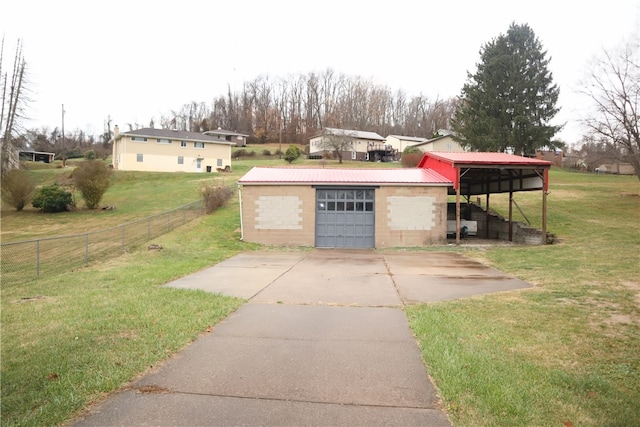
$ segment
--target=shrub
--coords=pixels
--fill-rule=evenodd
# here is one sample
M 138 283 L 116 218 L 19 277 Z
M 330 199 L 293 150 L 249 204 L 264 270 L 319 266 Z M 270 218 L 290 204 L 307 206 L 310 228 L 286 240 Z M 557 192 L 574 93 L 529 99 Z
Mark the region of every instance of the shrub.
M 209 214 L 213 212 L 226 204 L 233 194 L 233 191 L 230 186 L 208 186 L 201 189 L 204 205 L 205 213 Z
M 247 155 L 247 151 L 244 149 L 241 149 L 237 150 L 232 153 L 232 157 L 236 159 Z
M 276 149 L 274 153 L 276 155 L 281 156 L 283 153 L 281 149 Z
M 28 204 L 35 190 L 35 186 L 29 174 L 23 170 L 15 169 L 7 172 L 2 179 L 2 184 L 1 193 L 4 202 L 13 207 L 18 211 L 22 211 L 24 207 Z
M 95 160 L 97 157 L 96 152 L 92 149 L 87 151 L 84 154 L 84 158 L 87 160 Z
M 284 159 L 289 163 L 291 163 L 295 160 L 300 157 L 301 153 L 301 151 L 298 146 L 290 145 L 287 149 L 285 153 Z
M 37 208 L 44 212 L 49 213 L 61 212 L 69 209 L 72 204 L 72 194 L 66 191 L 56 183 L 44 186 L 36 190 L 32 202 L 33 207 Z
M 75 187 L 79 190 L 87 208 L 96 210 L 104 194 L 111 185 L 111 176 L 112 170 L 106 166 L 103 162 L 94 160 L 88 160 L 80 163 L 73 172 L 72 176 Z
M 268 149 L 264 149 L 262 154 L 265 156 L 271 156 L 271 151 Z
M 404 149 L 401 161 L 401 164 L 405 167 L 416 167 L 420 161 L 423 155 L 422 151 L 416 147 L 410 146 Z

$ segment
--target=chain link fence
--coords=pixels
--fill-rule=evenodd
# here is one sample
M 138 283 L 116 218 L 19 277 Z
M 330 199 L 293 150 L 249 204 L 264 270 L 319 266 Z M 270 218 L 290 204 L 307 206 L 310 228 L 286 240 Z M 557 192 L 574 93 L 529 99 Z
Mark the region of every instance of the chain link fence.
M 74 235 L 0 244 L 0 282 L 2 287 L 17 285 L 57 274 L 88 265 L 93 261 L 117 256 L 132 248 L 166 233 L 204 214 L 203 201 L 197 201 L 160 214 L 100 231 Z

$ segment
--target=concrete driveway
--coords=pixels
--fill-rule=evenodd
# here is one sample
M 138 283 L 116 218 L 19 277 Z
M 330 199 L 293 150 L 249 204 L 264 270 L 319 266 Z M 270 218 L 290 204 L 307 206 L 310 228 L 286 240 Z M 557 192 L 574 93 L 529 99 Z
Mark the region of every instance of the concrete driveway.
M 250 252 L 239 255 L 202 271 L 165 285 L 172 287 L 201 290 L 246 298 L 249 302 L 176 356 L 88 411 L 75 425 L 94 426 L 260 425 L 265 426 L 298 425 L 322 426 L 389 425 L 451 426 L 421 358 L 420 351 L 402 309 L 405 304 L 436 301 L 529 287 L 526 283 L 455 253 L 380 253 L 373 251 L 314 250 L 309 252 Z
M 172 282 L 167 286 L 201 290 L 248 299 L 252 302 L 350 306 L 400 307 L 406 304 L 435 302 L 530 287 L 527 283 L 457 253 L 417 252 L 391 252 L 383 253 L 365 250 L 339 250 L 318 249 L 308 252 L 250 252 L 241 254 L 195 274 Z

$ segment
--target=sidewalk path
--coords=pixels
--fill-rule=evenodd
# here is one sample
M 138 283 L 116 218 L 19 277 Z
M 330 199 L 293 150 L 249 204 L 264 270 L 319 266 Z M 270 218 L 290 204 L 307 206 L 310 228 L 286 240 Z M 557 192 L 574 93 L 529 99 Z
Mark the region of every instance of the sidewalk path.
M 168 284 L 173 287 L 201 289 L 246 298 L 249 302 L 183 351 L 127 388 L 90 409 L 88 415 L 74 424 L 78 426 L 161 426 L 256 425 L 267 426 L 296 425 L 323 426 L 390 425 L 450 426 L 448 419 L 441 407 L 402 308 L 406 303 L 435 301 L 530 286 L 457 254 L 315 250 L 310 252 L 251 252 L 242 254 L 203 271 Z

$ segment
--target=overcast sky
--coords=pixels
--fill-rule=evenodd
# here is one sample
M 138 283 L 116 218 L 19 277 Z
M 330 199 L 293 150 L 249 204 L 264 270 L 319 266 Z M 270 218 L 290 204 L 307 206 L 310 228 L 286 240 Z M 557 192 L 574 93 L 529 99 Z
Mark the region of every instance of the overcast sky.
M 578 121 L 587 99 L 575 93 L 592 58 L 640 33 L 640 0 L 612 0 L 596 2 L 466 0 L 452 1 L 395 0 L 386 2 L 336 0 L 253 0 L 164 2 L 133 0 L 90 1 L 6 0 L 0 7 L 0 29 L 5 39 L 4 72 L 11 66 L 17 38 L 23 40 L 23 53 L 28 65 L 30 97 L 26 128 L 60 126 L 62 103 L 65 109 L 65 131 L 79 129 L 94 135 L 102 134 L 107 117 L 123 128 L 129 123 L 147 124 L 192 101 L 210 103 L 231 85 L 232 90 L 240 90 L 243 83 L 264 74 L 274 78 L 333 69 L 336 73 L 363 77 L 394 90 L 403 89 L 409 96 L 422 93 L 432 99 L 458 96 L 469 72 L 474 72 L 481 45 L 506 32 L 512 22 L 530 25 L 551 59 L 550 68 L 561 91 L 559 106 L 563 109 L 553 124 L 568 123 L 559 137 L 570 144 L 578 141 L 582 131 Z

